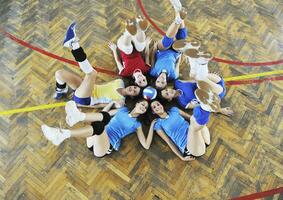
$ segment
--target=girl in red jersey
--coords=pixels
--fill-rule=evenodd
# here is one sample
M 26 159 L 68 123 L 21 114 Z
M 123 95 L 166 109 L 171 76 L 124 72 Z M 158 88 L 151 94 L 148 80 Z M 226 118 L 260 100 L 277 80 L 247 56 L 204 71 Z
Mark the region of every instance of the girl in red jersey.
M 114 57 L 116 63 L 119 70 L 119 74 L 123 77 L 133 77 L 137 85 L 141 87 L 145 87 L 148 83 L 146 78 L 144 74 L 145 74 L 150 70 L 149 59 L 149 47 L 150 39 L 146 38 L 145 32 L 148 26 L 148 22 L 143 18 L 140 15 L 135 22 L 132 20 L 126 20 L 126 29 L 122 36 L 121 35 L 117 42 L 117 45 L 110 41 L 108 45 L 111 50 L 112 50 Z M 145 60 L 143 57 L 141 52 L 145 51 Z M 117 46 L 120 54 L 120 58 L 117 52 Z

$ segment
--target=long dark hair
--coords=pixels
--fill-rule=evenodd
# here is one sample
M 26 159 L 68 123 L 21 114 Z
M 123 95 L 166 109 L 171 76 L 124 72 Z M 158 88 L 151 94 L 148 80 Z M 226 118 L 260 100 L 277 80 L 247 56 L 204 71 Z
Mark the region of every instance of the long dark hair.
M 134 85 L 140 87 L 142 89 L 147 88 L 145 87 L 152 86 L 154 83 L 155 79 L 148 74 L 144 74 L 143 72 L 143 74 L 146 78 L 148 84 L 146 86 L 142 87 L 137 85 L 134 78 L 132 77 L 124 77 L 122 78 L 124 82 L 125 86 L 126 87 L 132 85 Z
M 157 91 L 157 98 L 159 102 L 163 105 L 164 105 L 170 109 L 172 107 L 178 107 L 178 102 L 177 97 L 174 98 L 170 101 L 166 99 L 163 97 L 161 91 L 162 93 L 162 90 L 166 89 L 165 87 L 164 89 L 158 90 Z
M 125 101 L 125 105 L 128 109 L 130 113 L 134 108 L 135 108 L 136 104 L 143 101 L 148 101 L 142 98 L 132 98 L 126 97 Z M 149 107 L 145 113 L 138 116 L 137 119 L 137 120 L 143 124 L 147 125 L 148 123 L 147 118 Z

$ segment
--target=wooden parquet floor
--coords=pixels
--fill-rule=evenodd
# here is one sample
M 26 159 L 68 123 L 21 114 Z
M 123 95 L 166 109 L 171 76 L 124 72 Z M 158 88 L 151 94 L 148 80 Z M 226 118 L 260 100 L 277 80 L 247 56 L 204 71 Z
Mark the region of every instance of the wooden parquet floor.
M 63 107 L 59 108 L 0 117 L 0 199 L 65 199 L 69 200 L 88 199 L 226 199 L 279 187 L 283 185 L 283 85 L 281 81 L 257 84 L 234 86 L 229 87 L 223 104 L 232 106 L 236 114 L 230 118 L 214 114 L 209 124 L 213 142 L 203 157 L 193 162 L 183 162 L 176 157 L 159 137 L 155 136 L 151 148 L 147 151 L 139 144 L 135 135 L 130 136 L 124 140 L 121 150 L 101 159 L 94 158 L 86 147 L 84 139 L 71 139 L 66 141 L 59 147 L 55 147 L 42 136 L 40 125 L 44 123 L 58 127 L 60 120 L 65 127 L 64 120 L 65 116 Z M 61 47 L 66 28 L 75 19 L 78 23 L 78 34 L 92 64 L 111 70 L 115 70 L 115 64 L 110 51 L 107 46 L 107 40 L 116 41 L 123 29 L 122 21 L 141 12 L 135 0 L 64 0 L 54 1 L 32 0 L 0 0 L 0 26 L 17 37 L 46 50 L 66 58 L 73 59 L 69 51 Z M 283 59 L 283 2 L 276 0 L 232 0 L 228 1 L 216 0 L 209 1 L 191 0 L 181 0 L 184 6 L 190 10 L 186 24 L 189 30 L 189 37 L 201 41 L 215 56 L 231 60 L 239 60 L 253 62 L 259 62 Z M 0 110 L 4 110 L 53 103 L 52 95 L 54 90 L 54 72 L 59 69 L 66 68 L 80 74 L 76 67 L 58 61 L 19 45 L 0 34 Z M 146 10 L 159 27 L 165 30 L 173 18 L 173 10 L 168 0 L 143 0 Z M 212 71 L 219 71 L 226 77 L 283 69 L 282 65 L 255 67 L 243 67 L 211 62 L 210 67 Z M 147 34 L 158 39 L 162 37 L 151 26 Z M 99 82 L 107 81 L 114 78 L 105 74 L 99 74 Z M 183 78 L 187 76 L 188 70 L 183 64 L 181 70 Z

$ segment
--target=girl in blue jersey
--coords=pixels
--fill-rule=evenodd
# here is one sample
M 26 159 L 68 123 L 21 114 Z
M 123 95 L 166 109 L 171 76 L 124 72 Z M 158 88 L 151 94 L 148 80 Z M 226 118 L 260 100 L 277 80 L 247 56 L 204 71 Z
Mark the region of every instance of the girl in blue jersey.
M 211 91 L 217 94 L 220 98 L 221 99 L 223 99 L 226 93 L 226 89 L 224 81 L 221 77 L 216 74 L 212 73 L 210 73 L 209 75 L 208 73 L 208 78 L 209 82 L 203 81 L 197 81 L 199 82 L 192 81 L 188 81 L 176 80 L 174 83 L 174 87 L 175 89 L 170 88 L 166 88 L 161 91 L 161 96 L 170 102 L 173 98 L 177 98 L 178 103 L 182 108 L 187 109 L 192 109 L 199 104 L 196 97 L 194 93 L 198 87 L 199 88 L 206 90 Z M 229 107 L 224 107 L 226 108 L 220 108 L 219 111 L 222 114 L 230 116 L 233 114 L 233 110 Z
M 181 159 L 185 161 L 189 160 L 193 160 L 195 157 L 199 157 L 205 153 L 206 146 L 210 145 L 210 136 L 208 128 L 206 126 L 209 120 L 210 112 L 216 112 L 219 108 L 220 99 L 216 94 L 212 93 L 199 89 L 198 88 L 195 92 L 200 105 L 195 107 L 193 113 L 191 117 L 187 114 L 175 107 L 171 108 L 169 111 L 165 111 L 164 107 L 160 102 L 156 100 L 151 103 L 151 108 L 153 112 L 159 116 L 154 126 L 154 129 L 158 134 L 170 147 L 175 154 Z M 190 120 L 190 126 L 189 124 L 183 117 Z
M 121 140 L 128 135 L 134 132 L 137 132 L 138 139 L 144 148 L 148 149 L 151 145 L 153 134 L 153 130 L 154 120 L 151 124 L 147 138 L 145 136 L 142 130 L 141 123 L 138 118 L 146 112 L 148 107 L 148 102 L 145 100 L 141 100 L 136 103 L 134 108 L 130 110 L 124 106 L 117 111 L 110 110 L 114 103 L 110 103 L 101 113 L 83 113 L 77 109 L 75 102 L 71 101 L 66 104 L 66 109 L 68 112 L 66 118 L 67 123 L 72 126 L 80 121 L 91 122 L 91 125 L 88 125 L 82 128 L 74 129 L 65 129 L 53 128 L 46 125 L 42 125 L 42 130 L 46 138 L 51 141 L 54 145 L 58 145 L 68 138 L 73 137 L 82 137 L 87 138 L 87 145 L 90 150 L 93 151 L 94 156 L 101 157 L 112 152 L 113 149 L 118 150 L 121 144 Z M 110 115 L 116 115 L 111 119 Z
M 198 146 L 202 144 L 205 146 L 204 140 L 200 134 L 201 137 L 197 137 L 197 135 L 191 133 L 191 127 L 187 121 L 183 118 L 190 119 L 190 115 L 180 110 L 176 107 L 173 107 L 167 111 L 165 111 L 164 106 L 158 101 L 156 100 L 151 103 L 151 108 L 154 113 L 159 117 L 154 125 L 154 129 L 157 133 L 169 146 L 176 155 L 182 160 L 187 161 L 194 160 L 196 156 L 200 156 L 204 154 L 204 151 L 201 149 L 199 150 Z M 194 142 L 193 145 L 187 141 L 191 140 Z M 191 144 L 191 146 L 187 145 Z
M 184 20 L 187 13 L 184 8 L 179 11 L 176 11 L 175 18 L 174 22 L 170 25 L 165 35 L 159 42 L 154 45 L 153 52 L 155 52 L 155 56 L 151 63 L 152 67 L 150 71 L 150 75 L 156 78 L 155 85 L 157 89 L 163 89 L 167 84 L 168 80 L 174 80 L 178 78 L 179 74 L 179 66 L 181 59 L 181 51 L 176 51 L 172 48 L 171 48 L 176 37 L 176 41 L 180 40 L 184 40 L 187 36 L 187 30 L 185 26 Z M 180 49 L 180 45 L 178 43 L 178 49 Z M 195 45 L 195 43 L 191 43 Z
M 206 149 L 204 148 L 211 144 L 210 143 L 210 134 L 208 129 L 206 125 L 208 124 L 210 116 L 210 113 L 215 112 L 219 112 L 220 108 L 220 100 L 221 102 L 219 95 L 216 94 L 211 91 L 209 91 L 202 89 L 198 89 L 195 91 L 195 95 L 199 103 L 199 105 L 195 106 L 193 110 L 193 114 L 191 118 L 190 119 L 190 123 L 192 127 L 191 132 L 197 135 L 202 135 L 203 140 L 204 138 L 205 146 L 200 146 L 199 145 L 200 151 Z

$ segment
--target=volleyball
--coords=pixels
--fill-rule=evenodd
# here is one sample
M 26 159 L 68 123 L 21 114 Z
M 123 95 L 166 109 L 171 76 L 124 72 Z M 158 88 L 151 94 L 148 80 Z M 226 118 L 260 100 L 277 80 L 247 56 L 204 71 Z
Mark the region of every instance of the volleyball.
M 144 99 L 148 100 L 152 100 L 156 98 L 157 94 L 157 92 L 155 88 L 151 87 L 146 87 L 143 91 L 143 95 Z

